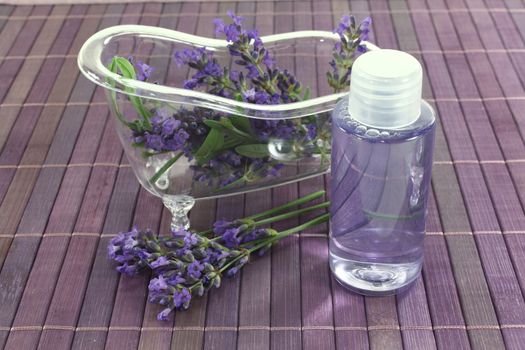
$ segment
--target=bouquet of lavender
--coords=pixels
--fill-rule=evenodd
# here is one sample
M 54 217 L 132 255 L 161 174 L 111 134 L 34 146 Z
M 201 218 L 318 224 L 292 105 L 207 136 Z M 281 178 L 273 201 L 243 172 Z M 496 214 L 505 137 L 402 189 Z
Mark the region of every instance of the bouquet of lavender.
M 294 155 L 293 160 L 312 156 L 319 157 L 321 165 L 325 164 L 330 150 L 330 127 L 328 117 L 309 116 L 304 118 L 263 120 L 228 114 L 200 107 L 174 109 L 146 103 L 140 97 L 130 96 L 130 101 L 140 118 L 130 122 L 115 108 L 118 117 L 131 131 L 131 141 L 133 146 L 141 150 L 144 158 L 167 154 L 171 155 L 149 180 L 150 184 L 156 184 L 175 162 L 183 156 L 192 161 L 194 180 L 224 190 L 268 177 L 277 176 L 286 159 L 271 157 L 269 144 L 274 140 L 286 145 L 289 153 Z M 212 52 L 205 48 L 187 49 L 175 52 L 174 57 L 178 66 L 189 66 L 193 71 L 191 77 L 183 83 L 186 89 L 200 89 L 215 95 L 255 104 L 275 104 L 290 103 L 308 99 L 310 93 L 290 71 L 277 68 L 274 59 L 264 45 L 256 30 L 243 29 L 243 18 L 228 12 L 231 22 L 226 23 L 219 19 L 214 20 L 217 35 L 224 35 L 228 42 L 229 53 L 234 59 L 232 68 L 222 66 Z M 352 65 L 356 57 L 367 50 L 362 42 L 367 39 L 371 21 L 368 17 L 358 25 L 353 16 L 344 16 L 335 32 L 339 35 L 340 40 L 333 49 L 333 59 L 329 62 L 330 70 L 327 74 L 328 84 L 337 92 L 347 89 Z M 148 80 L 155 68 L 139 60 L 115 56 L 109 66 L 110 70 L 131 79 Z
M 291 208 L 311 201 L 324 195 L 324 191 L 319 191 L 281 206 L 253 216 L 228 222 L 223 220 L 215 222 L 211 230 L 199 233 L 183 230 L 172 232 L 172 236 L 158 236 L 149 230 L 141 231 L 135 228 L 129 232 L 121 233 L 112 239 L 108 247 L 109 258 L 119 263 L 117 270 L 130 276 L 145 270 L 151 271 L 153 276 L 149 284 L 149 301 L 166 307 L 158 314 L 158 320 L 167 320 L 169 314 L 174 310 L 187 309 L 193 297 L 200 296 L 213 287 L 219 288 L 223 276 L 232 277 L 247 263 L 254 252 L 261 255 L 276 242 L 292 234 L 328 220 L 328 214 L 323 214 L 299 226 L 278 232 L 265 226 L 278 221 L 328 207 L 329 201 L 319 204 L 287 212 Z

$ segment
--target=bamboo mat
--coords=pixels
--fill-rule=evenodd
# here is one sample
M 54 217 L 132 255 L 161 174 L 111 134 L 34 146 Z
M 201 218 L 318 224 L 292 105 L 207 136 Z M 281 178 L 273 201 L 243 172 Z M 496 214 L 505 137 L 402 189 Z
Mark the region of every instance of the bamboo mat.
M 217 349 L 525 349 L 525 90 L 525 4 L 518 0 L 390 0 L 365 1 L 232 2 L 35 6 L 0 5 L 0 348 L 13 349 Z M 425 96 L 436 106 L 440 117 L 437 140 L 423 275 L 409 292 L 399 297 L 366 298 L 346 292 L 329 276 L 326 226 L 289 238 L 245 268 L 236 278 L 224 280 L 223 287 L 196 301 L 189 311 L 178 313 L 171 323 L 156 322 L 157 307 L 146 303 L 148 276 L 129 278 L 118 275 L 106 257 L 106 245 L 111 236 L 133 225 L 167 231 L 170 217 L 159 201 L 140 188 L 124 158 L 106 107 L 103 92 L 79 75 L 75 57 L 82 43 L 98 29 L 122 23 L 156 25 L 212 36 L 211 18 L 233 8 L 264 34 L 312 28 L 330 30 L 339 16 L 350 11 L 361 18 L 370 13 L 374 20 L 372 41 L 382 47 L 403 49 L 420 57 L 426 68 Z M 327 186 L 327 178 L 319 177 L 280 188 L 199 203 L 190 215 L 197 228 L 207 227 L 217 218 L 236 218 L 277 205 Z

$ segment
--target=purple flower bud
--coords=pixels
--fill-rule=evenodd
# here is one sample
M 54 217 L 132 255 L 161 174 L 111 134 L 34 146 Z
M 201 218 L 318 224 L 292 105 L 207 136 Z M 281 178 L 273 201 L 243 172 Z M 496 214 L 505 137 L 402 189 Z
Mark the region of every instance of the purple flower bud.
M 313 140 L 317 135 L 317 126 L 314 124 L 316 123 L 311 123 L 307 125 L 307 139 L 309 140 Z
M 245 101 L 250 100 L 251 100 L 255 99 L 256 93 L 254 88 L 252 88 L 243 92 L 243 97 Z
M 234 70 L 232 70 L 231 72 L 230 70 L 229 76 L 230 80 L 234 82 L 238 81 L 239 79 L 239 72 Z
M 216 19 L 214 19 L 213 22 L 215 26 L 215 34 L 218 35 L 223 34 L 224 32 L 225 24 L 223 20 L 218 18 Z
M 173 118 L 168 118 L 170 119 L 165 120 L 162 125 L 162 133 L 166 136 L 172 135 L 174 131 L 180 127 L 181 121 L 177 120 Z
M 134 264 L 133 265 L 129 265 L 126 263 L 123 264 L 117 267 L 117 271 L 123 274 L 130 276 L 136 275 L 138 272 L 138 266 Z
M 186 248 L 190 248 L 198 244 L 199 243 L 199 239 L 197 235 L 193 233 L 189 233 L 189 232 L 185 235 L 184 240 L 185 246 Z
M 239 240 L 238 234 L 240 233 L 240 229 L 237 227 L 227 228 L 222 237 L 226 247 L 231 248 L 237 247 L 240 243 L 240 238 Z
M 231 222 L 224 220 L 217 220 L 213 225 L 213 232 L 217 235 L 223 235 L 227 228 L 229 228 L 231 224 Z
M 169 260 L 164 256 L 160 256 L 159 258 L 149 264 L 152 269 L 153 269 L 168 265 L 169 264 Z
M 244 21 L 244 18 L 239 16 L 236 16 L 233 11 L 229 10 L 227 12 L 228 17 L 230 17 L 236 25 L 241 26 Z
M 253 79 L 259 77 L 259 72 L 256 66 L 252 64 L 249 64 L 245 66 L 248 71 L 247 77 Z
M 214 77 L 221 77 L 223 72 L 223 70 L 222 68 L 216 61 L 212 60 L 213 61 L 208 61 L 208 62 L 204 68 L 203 72 L 208 75 Z
M 146 134 L 146 146 L 151 149 L 157 151 L 162 151 L 164 148 L 164 143 L 161 136 L 160 135 L 152 134 Z
M 167 281 L 169 285 L 175 286 L 175 285 L 184 283 L 185 281 L 185 279 L 179 275 L 177 274 L 173 276 Z
M 239 271 L 239 267 L 235 266 L 236 267 L 233 267 L 227 270 L 226 274 L 228 277 L 232 277 Z
M 148 288 L 150 292 L 160 292 L 167 289 L 168 287 L 168 283 L 167 285 L 166 281 L 162 275 L 159 275 L 158 277 L 151 279 Z
M 111 259 L 115 259 L 117 252 L 121 251 L 120 250 L 120 246 L 115 245 L 110 243 L 107 248 L 108 253 L 108 257 Z
M 182 288 L 180 291 L 176 291 L 173 295 L 173 301 L 176 308 L 180 308 L 184 306 L 184 305 L 188 305 L 191 299 L 191 295 L 190 291 L 186 288 Z
M 193 78 L 185 81 L 183 86 L 184 88 L 193 90 L 198 84 L 198 80 Z
M 172 310 L 171 308 L 164 308 L 157 316 L 157 320 L 162 321 L 167 321 L 168 319 L 168 317 Z
M 201 272 L 204 268 L 204 266 L 197 260 L 195 260 L 195 261 L 189 264 L 187 268 L 188 275 L 193 278 L 197 279 L 200 278 L 201 274 Z
M 139 60 L 136 62 L 135 67 L 137 71 L 137 79 L 141 81 L 145 81 L 146 80 L 151 76 L 151 73 L 156 69 Z

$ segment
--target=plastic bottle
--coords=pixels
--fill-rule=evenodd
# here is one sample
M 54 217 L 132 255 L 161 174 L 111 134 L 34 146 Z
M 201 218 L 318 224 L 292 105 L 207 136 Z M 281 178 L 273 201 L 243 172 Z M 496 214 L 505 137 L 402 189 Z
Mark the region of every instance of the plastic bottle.
M 406 289 L 420 274 L 423 258 L 423 247 L 427 202 L 429 194 L 434 142 L 435 116 L 433 108 L 421 98 L 422 84 L 422 69 L 420 63 L 411 55 L 397 50 L 379 50 L 366 53 L 359 57 L 353 64 L 349 98 L 340 101 L 333 112 L 331 188 L 330 257 L 330 267 L 336 278 L 345 287 L 364 295 L 390 295 Z

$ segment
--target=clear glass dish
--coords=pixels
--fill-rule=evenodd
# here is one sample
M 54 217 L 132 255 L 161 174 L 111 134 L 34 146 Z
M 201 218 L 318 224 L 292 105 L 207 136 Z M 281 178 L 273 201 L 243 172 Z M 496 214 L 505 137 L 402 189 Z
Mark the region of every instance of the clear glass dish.
M 183 81 L 188 78 L 189 68 L 177 66 L 173 57 L 175 51 L 200 47 L 212 52 L 222 65 L 231 66 L 233 61 L 228 51 L 226 41 L 192 35 L 163 28 L 137 25 L 121 25 L 99 31 L 88 39 L 79 52 L 78 63 L 81 72 L 90 80 L 105 89 L 118 134 L 126 155 L 140 184 L 147 190 L 160 198 L 173 215 L 172 228 L 190 226 L 186 215 L 197 199 L 210 198 L 236 194 L 285 184 L 325 173 L 330 169 L 330 114 L 336 103 L 346 93 L 332 93 L 325 80 L 318 79 L 328 70 L 334 44 L 339 40 L 339 35 L 324 31 L 302 31 L 265 36 L 261 38 L 279 68 L 285 68 L 294 73 L 303 86 L 311 88 L 310 98 L 299 102 L 271 105 L 260 105 L 229 99 L 206 93 L 183 88 Z M 183 149 L 192 148 L 192 152 L 181 151 L 153 151 L 146 146 L 138 147 L 136 135 L 129 126 L 144 119 L 144 112 L 150 117 L 167 116 L 178 121 L 170 128 L 184 131 L 194 141 Z M 116 74 L 108 67 L 115 56 L 132 57 L 155 68 L 147 82 Z M 208 148 L 204 145 L 211 130 L 215 128 L 227 128 L 221 141 L 210 137 Z M 273 132 L 262 138 L 253 131 L 273 124 Z M 217 123 L 211 126 L 202 124 L 203 117 Z M 292 134 L 277 130 L 286 130 L 287 125 L 294 129 Z M 366 43 L 368 49 L 376 49 L 374 45 Z M 188 157 L 189 153 L 200 157 Z M 308 132 L 315 128 L 315 134 Z

